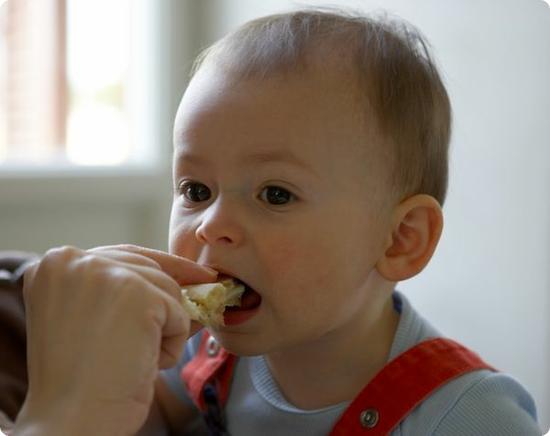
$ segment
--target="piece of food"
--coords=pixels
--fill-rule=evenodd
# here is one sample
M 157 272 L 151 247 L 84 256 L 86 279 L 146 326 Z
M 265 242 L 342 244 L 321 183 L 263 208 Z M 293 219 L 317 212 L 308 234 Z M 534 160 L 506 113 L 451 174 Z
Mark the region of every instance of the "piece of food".
M 215 327 L 224 325 L 223 314 L 226 306 L 240 306 L 241 302 L 241 297 L 245 290 L 245 286 L 232 279 L 225 279 L 220 282 L 214 283 L 190 285 L 182 288 L 181 293 L 182 297 L 181 300 L 184 310 L 188 313 L 192 320 L 197 321 L 206 326 Z

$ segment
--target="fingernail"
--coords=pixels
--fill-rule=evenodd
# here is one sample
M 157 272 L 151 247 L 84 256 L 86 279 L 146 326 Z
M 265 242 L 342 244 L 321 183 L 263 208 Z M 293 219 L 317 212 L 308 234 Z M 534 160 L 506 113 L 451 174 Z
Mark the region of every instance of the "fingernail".
M 208 273 L 212 275 L 216 276 L 218 275 L 218 271 L 214 270 L 214 269 L 207 266 L 203 266 L 203 269 Z

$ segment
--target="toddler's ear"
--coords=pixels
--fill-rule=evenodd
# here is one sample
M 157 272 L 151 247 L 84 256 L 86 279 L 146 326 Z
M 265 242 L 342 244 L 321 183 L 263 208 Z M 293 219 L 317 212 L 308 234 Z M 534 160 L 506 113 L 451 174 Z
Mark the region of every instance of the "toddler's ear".
M 405 200 L 397 206 L 393 214 L 393 220 L 390 234 L 387 239 L 384 253 L 376 265 L 378 272 L 387 280 L 396 282 L 408 279 L 416 275 L 427 265 L 433 254 L 440 238 L 443 226 L 443 216 L 441 207 L 437 201 L 429 195 L 419 194 Z

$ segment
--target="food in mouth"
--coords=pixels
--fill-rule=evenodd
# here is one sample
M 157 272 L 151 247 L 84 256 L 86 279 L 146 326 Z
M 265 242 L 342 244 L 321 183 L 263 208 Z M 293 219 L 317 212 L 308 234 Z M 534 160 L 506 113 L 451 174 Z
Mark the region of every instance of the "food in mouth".
M 224 312 L 226 307 L 231 306 L 240 306 L 242 296 L 245 291 L 245 286 L 234 279 L 230 278 L 216 283 L 211 283 L 191 285 L 182 288 L 181 293 L 181 302 L 184 309 L 192 319 L 208 327 L 218 327 L 224 325 Z

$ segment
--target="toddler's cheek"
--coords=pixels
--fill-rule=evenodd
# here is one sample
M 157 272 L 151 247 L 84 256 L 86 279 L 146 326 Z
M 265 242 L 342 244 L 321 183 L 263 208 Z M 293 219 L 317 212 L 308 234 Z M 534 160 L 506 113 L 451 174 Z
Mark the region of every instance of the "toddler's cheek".
M 285 241 L 272 244 L 268 247 L 265 253 L 269 263 L 266 267 L 276 272 L 297 284 L 306 282 L 310 283 L 314 280 L 322 281 L 328 270 L 331 269 L 333 248 L 326 241 L 316 237 L 307 237 L 303 234 L 293 238 L 289 238 Z
M 304 294 L 309 289 L 315 288 L 320 289 L 320 286 L 326 285 L 326 280 L 332 273 L 332 266 L 325 264 L 325 255 L 307 245 L 299 247 L 290 245 L 284 247 L 280 247 L 271 251 L 269 256 L 266 260 L 267 264 L 263 265 L 269 272 L 272 281 L 281 285 L 280 289 L 302 289 Z
M 178 225 L 176 226 L 171 226 L 169 232 L 169 253 L 195 260 L 198 255 L 199 255 L 198 246 L 194 233 L 191 227 L 187 225 Z
M 272 275 L 280 280 L 284 276 L 292 276 L 293 280 L 296 280 L 296 276 L 307 275 L 310 273 L 308 264 L 313 254 L 308 248 L 291 242 L 284 244 L 278 244 L 270 247 L 266 247 L 265 255 L 262 260 L 265 268 L 270 270 Z

